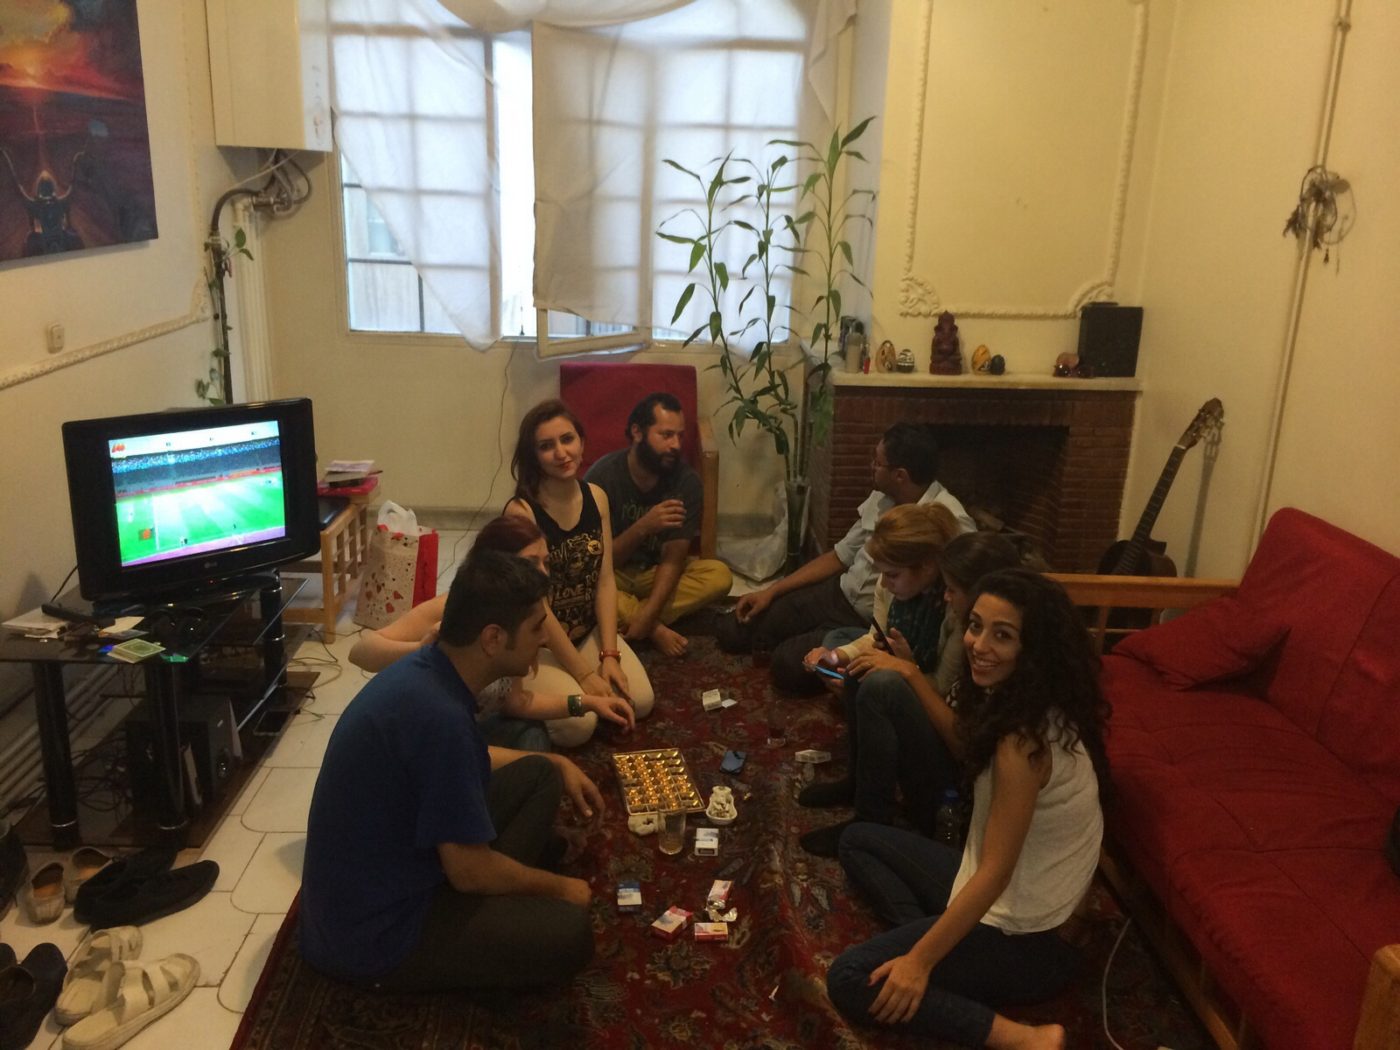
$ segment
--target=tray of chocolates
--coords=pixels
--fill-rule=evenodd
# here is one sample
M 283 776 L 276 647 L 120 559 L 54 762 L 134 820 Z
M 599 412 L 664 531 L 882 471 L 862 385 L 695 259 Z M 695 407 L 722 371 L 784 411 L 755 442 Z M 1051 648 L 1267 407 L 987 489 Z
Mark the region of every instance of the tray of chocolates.
M 629 816 L 666 808 L 678 808 L 687 812 L 698 812 L 704 810 L 704 804 L 687 768 L 684 757 L 678 749 L 668 748 L 642 751 L 613 753 L 613 762 Z

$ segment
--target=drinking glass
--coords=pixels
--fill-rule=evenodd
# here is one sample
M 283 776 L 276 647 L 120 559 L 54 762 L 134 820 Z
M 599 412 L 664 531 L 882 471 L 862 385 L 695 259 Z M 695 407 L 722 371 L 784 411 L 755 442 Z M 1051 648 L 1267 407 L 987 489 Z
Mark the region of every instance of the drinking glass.
M 684 846 L 686 834 L 686 810 L 667 806 L 660 811 L 660 825 L 658 833 L 658 843 L 660 851 L 664 854 L 671 856 L 679 854 Z

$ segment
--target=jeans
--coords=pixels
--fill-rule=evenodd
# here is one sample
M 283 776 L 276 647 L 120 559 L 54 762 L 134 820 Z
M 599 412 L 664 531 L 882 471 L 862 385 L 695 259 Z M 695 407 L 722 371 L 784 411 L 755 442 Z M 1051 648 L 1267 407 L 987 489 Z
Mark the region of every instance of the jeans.
M 495 713 L 481 718 L 478 723 L 478 729 L 488 745 L 525 751 L 548 752 L 552 750 L 550 737 L 543 722 L 535 720 L 517 718 Z
M 861 823 L 849 827 L 840 839 L 839 858 L 852 881 L 871 901 L 880 917 L 896 927 L 840 954 L 827 976 L 828 996 L 840 1012 L 854 1023 L 874 1024 L 869 1011 L 880 989 L 867 983 L 872 972 L 889 960 L 908 953 L 945 910 L 961 860 L 959 852 L 914 833 L 877 824 Z M 915 1034 L 956 1041 L 975 1048 L 985 1045 L 998 1007 L 1041 1001 L 1055 996 L 1073 977 L 1080 963 L 1079 953 L 1053 931 L 1012 935 L 980 922 L 931 971 L 926 993 L 913 1020 L 896 1027 Z
M 760 615 L 747 623 L 740 623 L 731 612 L 722 618 L 717 627 L 716 638 L 721 649 L 728 653 L 746 653 L 757 647 L 772 652 L 770 670 L 773 682 L 782 691 L 795 695 L 814 695 L 822 691 L 818 677 L 804 668 L 803 659 L 808 651 L 821 644 L 825 634 L 833 628 L 867 626 L 870 619 L 853 608 L 840 588 L 840 575 L 834 576 L 781 595 Z
M 397 969 L 376 984 L 381 990 L 422 991 L 458 988 L 510 988 L 563 983 L 584 967 L 593 955 L 593 937 L 588 910 L 555 898 L 519 895 L 478 895 L 459 892 L 445 882 L 436 890 L 418 945 Z M 526 865 L 537 866 L 554 836 L 552 829 L 563 785 L 556 767 L 545 757 L 532 755 L 517 760 L 492 773 L 488 794 L 488 808 L 499 836 L 490 847 Z
M 911 687 L 895 671 L 875 670 L 846 685 L 843 698 L 849 726 L 850 768 L 855 787 L 856 819 L 892 824 L 898 815 L 896 787 L 902 792 L 907 816 L 921 831 L 930 832 L 942 791 L 959 783 L 959 766 Z

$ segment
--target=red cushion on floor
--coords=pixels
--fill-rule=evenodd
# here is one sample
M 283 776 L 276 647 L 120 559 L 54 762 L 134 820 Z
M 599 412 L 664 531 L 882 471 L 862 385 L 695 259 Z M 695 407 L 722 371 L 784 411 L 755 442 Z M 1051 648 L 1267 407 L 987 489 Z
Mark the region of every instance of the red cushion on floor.
M 1287 635 L 1289 627 L 1272 616 L 1246 606 L 1236 598 L 1227 596 L 1216 599 L 1189 611 L 1177 618 L 1130 635 L 1116 645 L 1114 652 L 1143 662 L 1154 668 L 1166 683 L 1177 689 L 1185 689 L 1244 676 L 1255 669 Z

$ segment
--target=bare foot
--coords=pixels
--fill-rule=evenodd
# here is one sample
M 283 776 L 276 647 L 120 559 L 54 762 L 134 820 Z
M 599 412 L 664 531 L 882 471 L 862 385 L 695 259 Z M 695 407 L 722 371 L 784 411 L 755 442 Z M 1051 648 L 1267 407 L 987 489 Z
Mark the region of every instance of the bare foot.
M 998 1014 L 994 1019 L 993 1026 L 987 1045 L 995 1050 L 1065 1050 L 1065 1031 L 1062 1025 L 1055 1024 L 1032 1027 L 1013 1022 Z
M 684 656 L 688 648 L 688 639 L 663 624 L 659 624 L 652 630 L 651 640 L 664 654 L 670 657 L 677 658 Z

